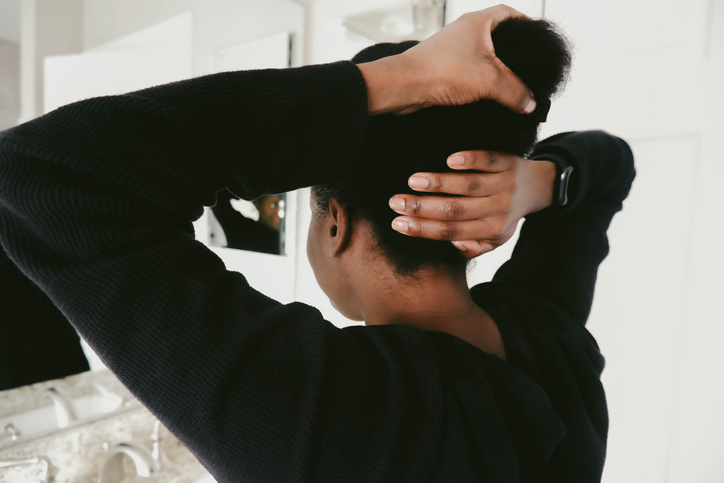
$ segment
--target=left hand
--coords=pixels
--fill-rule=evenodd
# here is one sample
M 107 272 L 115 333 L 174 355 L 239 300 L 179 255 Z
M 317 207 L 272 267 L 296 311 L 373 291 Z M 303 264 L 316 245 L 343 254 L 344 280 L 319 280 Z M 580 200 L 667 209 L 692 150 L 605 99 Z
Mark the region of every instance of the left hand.
M 430 37 L 402 53 L 358 65 L 368 87 L 368 111 L 370 115 L 385 113 L 406 114 L 425 107 L 463 105 L 483 99 L 494 100 L 514 111 L 529 114 L 536 108 L 536 102 L 531 91 L 495 54 L 491 33 L 500 22 L 512 17 L 526 17 L 521 13 L 503 4 L 483 10 L 465 14 Z
M 461 173 L 415 173 L 409 180 L 409 186 L 417 191 L 428 193 L 445 193 L 459 196 L 449 197 L 399 194 L 391 198 L 390 207 L 402 216 L 393 220 L 393 229 L 407 235 L 432 239 L 452 241 L 464 257 L 473 258 L 497 248 L 512 237 L 520 220 L 525 216 L 550 206 L 553 199 L 553 187 L 556 174 L 555 164 L 548 161 L 531 161 L 514 155 L 484 151 L 467 151 L 451 155 L 448 159 L 448 165 L 453 169 L 478 171 Z

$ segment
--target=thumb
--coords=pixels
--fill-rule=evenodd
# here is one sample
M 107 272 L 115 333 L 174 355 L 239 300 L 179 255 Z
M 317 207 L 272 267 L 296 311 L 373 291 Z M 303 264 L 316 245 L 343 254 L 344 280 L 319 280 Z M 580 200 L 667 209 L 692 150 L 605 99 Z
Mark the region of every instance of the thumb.
M 503 62 L 495 57 L 494 67 L 497 71 L 497 81 L 494 85 L 494 91 L 491 95 L 490 99 L 496 101 L 514 111 L 529 114 L 535 110 L 537 104 L 531 91 L 516 74 L 511 71 Z
M 464 258 L 471 259 L 491 251 L 495 249 L 495 246 L 488 242 L 475 240 L 466 240 L 462 241 L 453 241 L 452 243 L 460 252 L 460 253 Z

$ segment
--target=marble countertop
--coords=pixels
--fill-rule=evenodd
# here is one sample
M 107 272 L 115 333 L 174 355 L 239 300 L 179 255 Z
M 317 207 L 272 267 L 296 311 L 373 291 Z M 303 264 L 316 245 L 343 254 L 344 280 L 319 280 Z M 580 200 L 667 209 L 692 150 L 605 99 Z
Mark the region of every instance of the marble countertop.
M 94 384 L 101 385 L 106 389 L 122 397 L 132 398 L 130 393 L 113 374 L 106 370 L 105 371 L 87 372 L 60 379 L 52 380 L 3 391 L 0 391 L 0 418 L 51 405 L 52 401 L 40 398 L 41 393 L 51 387 L 61 388 L 72 398 L 76 398 L 90 394 L 95 390 Z
M 112 413 L 75 423 L 67 428 L 29 438 L 20 440 L 0 448 L 0 460 L 37 457 L 42 456 L 49 458 L 56 470 L 54 483 L 95 483 L 109 450 L 118 444 L 131 442 L 141 446 L 150 452 L 152 448 L 152 433 L 157 419 L 137 401 L 132 401 Z M 159 483 L 211 483 L 215 481 L 192 454 L 165 427 L 161 426 L 158 434 L 160 470 L 148 478 L 136 477 L 131 459 L 127 457 L 122 457 L 126 478 L 121 481 L 127 483 L 152 481 Z M 37 384 L 0 393 L 0 406 L 5 414 L 14 414 L 37 407 L 36 402 L 40 393 L 49 387 L 60 387 L 73 398 L 84 395 L 97 382 L 116 393 L 120 392 L 132 398 L 112 374 L 107 373 L 90 373 Z M 25 465 L 0 469 L 0 483 L 34 482 L 39 480 L 40 465 Z M 23 404 L 23 397 L 31 405 Z

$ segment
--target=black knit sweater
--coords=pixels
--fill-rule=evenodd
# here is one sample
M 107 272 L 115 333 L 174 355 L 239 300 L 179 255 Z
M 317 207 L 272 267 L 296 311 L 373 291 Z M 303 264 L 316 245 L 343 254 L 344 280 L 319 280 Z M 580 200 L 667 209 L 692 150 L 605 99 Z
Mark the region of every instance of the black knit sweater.
M 128 388 L 188 447 L 219 481 L 399 481 L 598 482 L 606 453 L 607 411 L 600 379 L 604 359 L 584 325 L 590 309 L 597 268 L 608 252 L 606 229 L 629 190 L 634 173 L 631 152 L 623 141 L 601 132 L 569 133 L 540 143 L 533 155 L 576 165 L 569 205 L 563 210 L 549 210 L 526 221 L 513 256 L 492 281 L 472 289 L 475 299 L 498 323 L 509 359 L 505 362 L 454 337 L 398 325 L 339 329 L 323 319 L 318 309 L 299 303 L 281 304 L 253 290 L 240 273 L 226 271 L 220 259 L 194 238 L 192 223 L 224 186 L 246 199 L 327 182 L 357 166 L 367 121 L 366 86 L 358 69 L 349 62 L 287 70 L 226 73 L 73 104 L 6 132 L 0 141 L 0 240 L 13 261 L 49 296 Z

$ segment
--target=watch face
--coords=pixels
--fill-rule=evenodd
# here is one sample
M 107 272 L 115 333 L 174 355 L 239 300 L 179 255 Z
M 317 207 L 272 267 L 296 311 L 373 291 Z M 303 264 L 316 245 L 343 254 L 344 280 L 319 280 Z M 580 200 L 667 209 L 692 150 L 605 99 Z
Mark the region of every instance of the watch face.
M 573 171 L 574 167 L 572 166 L 567 166 L 563 171 L 560 176 L 559 190 L 558 195 L 558 202 L 560 206 L 566 205 L 568 201 L 568 187 L 570 176 Z

